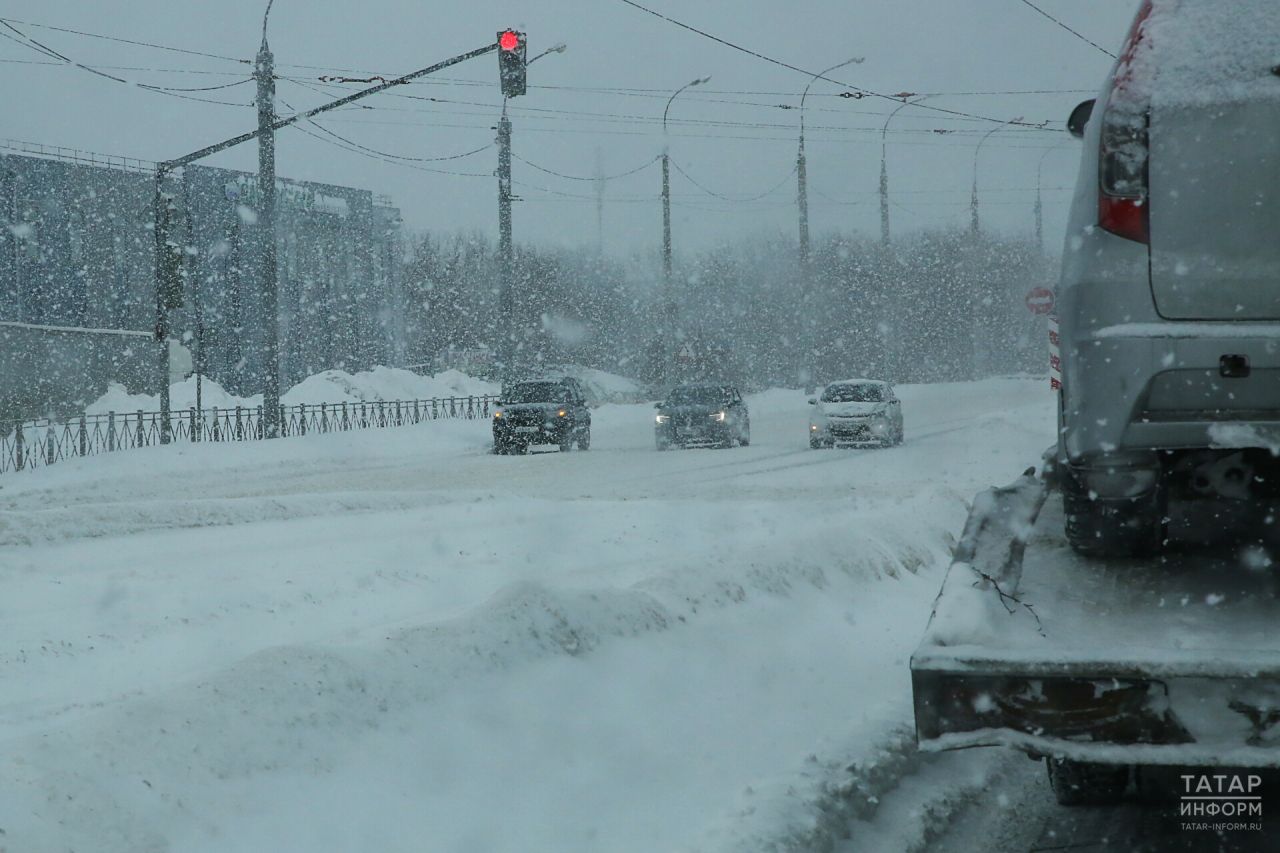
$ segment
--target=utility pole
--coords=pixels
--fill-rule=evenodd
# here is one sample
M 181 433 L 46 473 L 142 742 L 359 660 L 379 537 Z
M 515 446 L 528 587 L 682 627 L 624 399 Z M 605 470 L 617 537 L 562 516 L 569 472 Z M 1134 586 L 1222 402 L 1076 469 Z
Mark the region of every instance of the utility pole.
M 980 232 L 978 188 L 978 168 L 980 152 L 987 139 L 995 133 L 1012 124 L 1022 121 L 1023 117 L 1019 116 L 1002 123 L 993 128 L 983 135 L 975 149 L 973 167 L 973 176 L 971 194 L 971 232 L 976 237 Z
M 1034 215 L 1036 243 L 1038 249 L 1042 254 L 1044 249 L 1043 242 L 1042 202 L 1041 195 L 1041 189 L 1038 184 L 1034 208 Z
M 512 240 L 511 145 L 511 124 L 506 115 L 504 102 L 504 110 L 498 125 L 498 147 L 499 253 L 499 309 L 500 313 L 499 356 L 502 378 L 505 383 L 513 379 L 514 337 L 517 327 L 514 314 L 514 284 L 512 280 L 514 271 Z
M 164 183 L 169 171 L 162 164 L 156 171 L 154 182 L 153 211 L 154 255 L 156 282 L 156 318 L 155 339 L 159 345 L 161 422 L 160 427 L 160 444 L 169 444 L 171 439 L 170 360 L 169 348 L 170 310 L 180 304 L 181 287 L 178 278 L 178 261 L 170 233 L 172 217 L 172 198 L 164 190 Z
M 604 232 L 604 211 L 605 181 L 602 149 L 597 145 L 596 152 L 596 179 L 595 183 L 596 195 L 597 230 L 597 255 L 603 258 Z
M 195 405 L 197 422 L 192 429 L 192 441 L 200 441 L 202 437 L 203 416 L 202 395 L 202 376 L 205 370 L 203 342 L 204 334 L 204 325 L 200 271 L 197 265 L 197 254 L 193 251 L 195 243 L 193 216 L 193 201 L 188 173 L 184 170 L 182 182 L 185 216 L 184 243 L 185 247 L 183 273 L 192 297 L 192 317 L 195 325 L 194 336 L 194 354 L 193 363 L 196 381 Z
M 276 192 L 274 122 L 275 124 L 273 58 L 267 42 L 264 22 L 263 39 L 256 60 L 259 162 L 258 190 L 259 194 L 258 229 L 261 242 L 260 280 L 265 328 L 263 350 L 263 438 L 277 438 L 281 432 L 280 409 L 280 364 L 277 259 L 275 224 Z
M 807 193 L 807 174 L 803 132 L 800 137 L 797 162 L 799 222 L 799 244 L 801 267 L 807 272 L 810 259 L 810 238 Z
M 677 373 L 677 347 L 678 343 L 677 306 L 672 268 L 672 253 L 670 195 L 670 168 L 669 147 L 667 143 L 667 118 L 671 104 L 677 96 L 687 88 L 704 84 L 710 81 L 709 77 L 698 78 L 677 89 L 669 98 L 664 109 L 663 118 L 663 128 L 664 144 L 662 156 L 663 243 L 664 294 L 666 301 L 666 318 L 668 351 L 666 362 L 670 374 L 667 379 L 674 381 Z
M 807 187 L 807 162 L 805 150 L 805 104 L 808 93 L 814 82 L 831 72 L 848 65 L 861 62 L 863 58 L 853 57 L 831 66 L 812 76 L 802 94 L 800 105 L 800 123 L 796 166 L 797 176 L 797 196 L 799 220 L 799 256 L 802 294 L 801 329 L 801 364 L 798 372 L 803 380 L 806 393 L 811 394 L 816 391 L 817 371 L 815 364 L 816 335 L 814 325 L 816 321 L 811 308 L 814 289 L 810 262 L 811 252 Z

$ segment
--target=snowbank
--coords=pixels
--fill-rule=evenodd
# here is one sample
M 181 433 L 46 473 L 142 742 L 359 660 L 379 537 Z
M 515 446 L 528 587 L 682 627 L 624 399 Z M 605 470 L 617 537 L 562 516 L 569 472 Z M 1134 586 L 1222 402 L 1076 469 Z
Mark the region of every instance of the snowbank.
M 309 377 L 282 394 L 281 401 L 285 405 L 425 399 L 490 395 L 498 394 L 498 386 L 451 369 L 432 376 L 422 376 L 406 369 L 379 367 L 353 374 L 340 370 L 329 370 Z M 155 411 L 159 409 L 159 397 L 145 394 L 131 394 L 121 385 L 112 382 L 105 394 L 86 408 L 86 414 L 104 414 L 108 412 Z M 206 377 L 203 381 L 202 402 L 204 408 L 256 407 L 262 403 L 262 394 L 239 397 L 228 392 L 216 382 Z M 171 408 L 184 409 L 195 407 L 196 379 L 192 376 L 170 386 Z
M 908 443 L 888 450 L 808 450 L 806 397 L 797 390 L 752 395 L 753 441 L 749 448 L 656 453 L 650 407 L 607 404 L 594 413 L 592 451 L 494 457 L 484 421 L 434 421 L 400 429 L 316 435 L 276 442 L 176 445 L 77 459 L 5 478 L 0 561 L 0 725 L 0 802 L 5 803 L 4 842 L 15 850 L 350 851 L 478 850 L 564 853 L 834 849 L 846 816 L 866 817 L 899 777 L 915 771 L 908 658 L 922 633 L 968 499 L 982 486 L 1010 480 L 1053 436 L 1052 396 L 1042 382 L 992 381 L 902 388 Z M 903 849 L 870 841 L 859 849 Z

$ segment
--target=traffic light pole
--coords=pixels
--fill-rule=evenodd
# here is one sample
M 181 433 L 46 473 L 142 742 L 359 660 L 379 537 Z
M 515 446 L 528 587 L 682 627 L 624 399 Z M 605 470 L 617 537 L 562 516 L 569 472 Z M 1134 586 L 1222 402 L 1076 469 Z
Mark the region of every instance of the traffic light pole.
M 278 309 L 277 258 L 275 219 L 276 198 L 275 139 L 273 125 L 275 119 L 273 57 L 264 37 L 256 62 L 259 163 L 258 187 L 259 191 L 258 231 L 261 242 L 261 287 L 263 312 L 266 325 L 262 353 L 263 363 L 263 405 L 262 426 L 264 438 L 277 438 L 281 430 L 280 403 L 279 313 Z
M 264 77 L 259 74 L 259 128 L 178 158 L 157 163 L 154 184 L 153 210 L 154 222 L 154 278 L 157 309 L 155 339 L 160 345 L 161 377 L 161 443 L 169 443 L 171 436 L 171 419 L 168 342 L 170 321 L 169 310 L 181 304 L 181 284 L 178 269 L 182 249 L 173 243 L 170 234 L 170 201 L 163 190 L 164 181 L 172 172 L 198 160 L 291 125 L 479 56 L 498 51 L 498 43 L 487 45 L 309 110 L 278 120 L 273 116 L 264 122 L 261 113 L 264 100 L 261 96 Z M 271 260 L 272 274 L 264 291 L 265 304 L 271 306 L 274 323 L 278 321 L 274 255 Z M 277 403 L 275 410 L 278 416 L 279 349 L 277 344 L 269 355 L 268 373 L 277 377 L 274 381 Z M 260 146 L 260 171 L 263 158 L 270 161 L 272 203 L 274 207 L 274 144 L 266 158 Z M 264 416 L 267 401 L 264 388 Z
M 498 352 L 501 377 L 504 383 L 513 379 L 514 339 L 516 328 L 514 305 L 514 265 L 512 239 L 511 146 L 511 124 L 505 113 L 505 107 L 498 126 L 498 147 L 499 253 L 499 329 Z

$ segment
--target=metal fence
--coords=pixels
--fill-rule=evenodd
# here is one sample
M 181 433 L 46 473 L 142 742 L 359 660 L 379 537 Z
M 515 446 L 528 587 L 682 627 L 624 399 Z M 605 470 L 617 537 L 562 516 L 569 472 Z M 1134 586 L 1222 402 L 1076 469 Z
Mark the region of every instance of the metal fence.
M 4 425 L 0 430 L 0 474 L 50 465 L 62 459 L 157 445 L 161 443 L 161 412 L 139 412 L 87 415 L 65 422 L 39 421 Z M 350 403 L 306 404 L 280 407 L 282 437 L 409 425 L 439 419 L 470 419 L 487 418 L 496 395 Z M 172 410 L 169 435 L 171 442 L 227 442 L 263 439 L 262 407 L 239 407 Z

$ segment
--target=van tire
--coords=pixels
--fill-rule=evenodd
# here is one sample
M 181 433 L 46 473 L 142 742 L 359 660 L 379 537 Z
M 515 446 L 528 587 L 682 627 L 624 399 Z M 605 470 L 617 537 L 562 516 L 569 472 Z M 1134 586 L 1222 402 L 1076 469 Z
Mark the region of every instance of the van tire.
M 1067 469 L 1061 478 L 1065 521 L 1064 532 L 1072 550 L 1083 556 L 1101 558 L 1122 558 L 1151 556 L 1161 552 L 1165 538 L 1165 490 L 1161 482 L 1149 493 L 1135 498 L 1098 500 L 1091 496 L 1087 486 L 1077 474 Z

